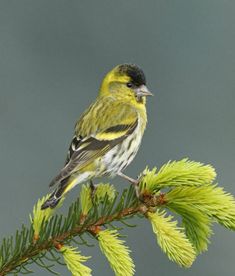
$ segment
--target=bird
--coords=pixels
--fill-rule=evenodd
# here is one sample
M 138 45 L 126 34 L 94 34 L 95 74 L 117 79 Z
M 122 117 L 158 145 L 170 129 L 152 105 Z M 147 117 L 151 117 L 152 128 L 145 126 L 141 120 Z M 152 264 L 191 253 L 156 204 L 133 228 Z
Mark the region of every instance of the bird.
M 56 177 L 51 182 L 49 186 L 56 186 L 55 190 L 51 193 L 48 199 L 42 204 L 41 209 L 51 208 L 55 208 L 62 198 L 73 188 L 79 184 L 90 181 L 93 188 L 94 186 L 92 181 L 97 178 L 106 176 L 110 177 L 119 176 L 127 180 L 137 187 L 139 182 L 123 173 L 124 169 L 132 162 L 138 151 L 147 124 L 146 97 L 154 95 L 148 89 L 146 85 L 146 78 L 144 72 L 138 65 L 127 63 L 115 66 L 111 71 L 107 73 L 102 82 L 96 99 L 85 111 L 75 125 L 74 135 L 68 151 L 66 161 L 64 166 Z

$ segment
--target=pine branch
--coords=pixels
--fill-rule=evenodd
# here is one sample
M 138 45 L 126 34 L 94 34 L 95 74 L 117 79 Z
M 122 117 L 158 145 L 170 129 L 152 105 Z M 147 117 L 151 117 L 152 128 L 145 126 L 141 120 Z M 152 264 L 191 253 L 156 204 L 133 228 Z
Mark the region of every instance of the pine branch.
M 95 238 L 99 243 L 101 251 L 105 254 L 115 274 L 122 276 L 134 275 L 134 264 L 130 256 L 130 250 L 119 237 L 117 222 L 127 227 L 133 227 L 128 221 L 134 216 L 148 219 L 151 223 L 159 245 L 171 260 L 185 267 L 191 266 L 197 254 L 206 250 L 212 230 L 211 229 L 212 223 L 217 222 L 229 229 L 235 230 L 235 202 L 232 196 L 213 184 L 216 175 L 214 169 L 210 166 L 184 159 L 180 161 L 168 162 L 158 172 L 156 168 L 152 170 L 147 169 L 140 175 L 140 198 L 136 197 L 135 189 L 131 186 L 119 196 L 113 186 L 108 184 L 100 184 L 93 195 L 88 185 L 83 185 L 79 199 L 70 206 L 67 216 L 56 214 L 53 209 L 41 210 L 41 205 L 47 197 L 42 198 L 34 207 L 31 219 L 31 224 L 28 228 L 23 225 L 21 229 L 16 231 L 15 237 L 4 238 L 0 250 L 0 276 L 11 274 L 16 275 L 33 273 L 28 267 L 32 262 L 58 276 L 59 274 L 53 270 L 54 264 L 66 265 L 73 275 L 91 275 L 91 269 L 83 264 L 89 257 L 83 257 L 74 245 L 79 246 L 83 245 L 92 246 L 87 242 L 87 237 Z M 178 226 L 177 221 L 172 221 L 172 216 L 167 215 L 168 209 L 182 216 L 182 225 Z M 164 188 L 164 193 L 160 191 Z
M 121 200 L 113 212 L 111 210 L 113 203 L 109 206 L 107 214 L 111 211 L 111 215 L 105 215 L 97 216 L 96 212 L 98 213 L 97 208 L 94 208 L 93 213 L 88 217 L 84 220 L 81 212 L 79 212 L 79 216 L 73 222 L 75 225 L 68 230 L 66 228 L 67 221 L 72 212 L 70 211 L 66 218 L 62 219 L 62 216 L 55 215 L 50 222 L 45 224 L 42 228 L 41 233 L 44 232 L 44 236 L 47 237 L 49 232 L 51 231 L 50 227 L 58 223 L 58 225 L 62 224 L 60 220 L 63 220 L 63 227 L 59 227 L 53 230 L 50 238 L 44 240 L 43 236 L 36 242 L 34 241 L 35 237 L 32 236 L 32 231 L 30 236 L 31 242 L 21 253 L 20 257 L 16 259 L 14 258 L 10 259 L 2 268 L 0 272 L 0 276 L 6 275 L 6 274 L 14 269 L 19 266 L 21 266 L 29 260 L 46 250 L 50 250 L 54 248 L 57 248 L 59 244 L 63 244 L 75 237 L 84 233 L 89 232 L 93 233 L 97 227 L 103 226 L 110 223 L 114 221 L 119 221 L 127 217 L 130 217 L 138 213 L 143 214 L 152 209 L 152 203 L 153 199 L 148 198 L 145 203 L 137 202 L 137 200 L 133 200 L 133 203 L 129 206 L 124 207 L 124 202 L 127 198 L 127 193 L 135 195 L 133 188 L 130 188 L 129 191 L 125 190 L 121 196 Z M 155 203 L 156 201 L 155 206 L 161 205 L 160 195 L 154 199 Z M 69 209 L 74 210 L 78 210 L 79 201 L 78 201 Z M 22 236 L 27 236 L 31 229 L 29 230 L 24 230 L 19 234 Z M 93 220 L 93 216 L 98 217 Z M 59 231 L 63 229 L 68 231 Z M 22 232 L 27 231 L 27 234 Z M 81 220 L 82 224 L 80 225 Z M 74 223 L 75 221 L 78 223 Z

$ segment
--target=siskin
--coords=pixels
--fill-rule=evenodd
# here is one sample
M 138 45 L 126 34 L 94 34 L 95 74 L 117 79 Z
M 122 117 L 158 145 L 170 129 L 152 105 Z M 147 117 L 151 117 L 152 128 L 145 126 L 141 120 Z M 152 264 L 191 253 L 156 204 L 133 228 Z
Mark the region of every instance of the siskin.
M 137 186 L 138 181 L 131 178 L 123 174 L 123 170 L 132 162 L 139 148 L 144 131 L 146 127 L 147 120 L 146 107 L 146 96 L 152 95 L 146 86 L 146 79 L 142 70 L 137 66 L 133 64 L 123 64 L 117 66 L 108 73 L 103 79 L 97 99 L 82 115 L 76 124 L 75 129 L 75 134 L 72 140 L 68 153 L 65 165 L 57 176 L 51 181 L 50 186 L 56 185 L 55 189 L 41 207 L 42 209 L 53 208 L 57 205 L 62 197 L 76 185 L 88 181 L 92 181 L 92 179 L 103 176 L 113 176 L 118 175 L 126 179 Z

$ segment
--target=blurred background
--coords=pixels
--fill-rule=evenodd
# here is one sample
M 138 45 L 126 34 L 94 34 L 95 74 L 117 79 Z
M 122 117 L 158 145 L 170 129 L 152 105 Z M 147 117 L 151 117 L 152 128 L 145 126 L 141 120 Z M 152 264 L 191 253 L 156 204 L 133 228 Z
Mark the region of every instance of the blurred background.
M 75 121 L 96 96 L 102 77 L 115 65 L 126 62 L 132 62 L 141 66 L 146 74 L 149 89 L 156 95 L 148 101 L 149 122 L 140 151 L 126 173 L 134 177 L 147 166 L 159 166 L 167 161 L 188 157 L 194 160 L 213 164 L 218 172 L 218 182 L 229 192 L 235 194 L 235 176 L 234 172 L 235 154 L 235 104 L 235 0 L 199 0 L 195 1 L 181 0 L 155 0 L 143 1 L 139 0 L 119 1 L 101 0 L 97 1 L 27 0 L 1 0 L 0 5 L 0 173 L 1 177 L 0 212 L 1 221 L 0 234 L 1 238 L 12 233 L 23 223 L 28 223 L 28 216 L 36 200 L 48 192 L 48 183 L 63 165 L 73 131 Z M 136 219 L 138 227 L 124 230 L 122 234 L 127 234 L 127 243 L 133 251 L 132 256 L 136 265 L 136 275 L 213 276 L 230 276 L 235 274 L 234 256 L 235 252 L 235 235 L 219 226 L 214 227 L 214 234 L 209 251 L 199 256 L 191 268 L 186 270 L 169 261 L 156 244 L 151 228 L 147 221 Z M 83 254 L 92 256 L 88 263 L 95 275 L 114 275 L 105 258 L 96 246 L 92 248 L 81 247 Z M 65 211 L 78 194 L 78 187 L 67 198 L 62 209 Z M 117 178 L 112 181 L 120 191 L 128 184 Z M 35 275 L 50 275 L 46 272 L 35 268 Z M 62 275 L 71 275 L 66 269 L 58 267 Z

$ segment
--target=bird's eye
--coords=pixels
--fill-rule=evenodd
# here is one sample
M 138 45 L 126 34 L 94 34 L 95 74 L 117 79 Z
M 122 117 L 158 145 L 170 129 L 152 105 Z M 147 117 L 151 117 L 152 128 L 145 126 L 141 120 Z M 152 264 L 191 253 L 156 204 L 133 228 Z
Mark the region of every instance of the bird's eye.
M 126 84 L 128 88 L 130 88 L 134 85 L 130 82 L 129 82 Z

